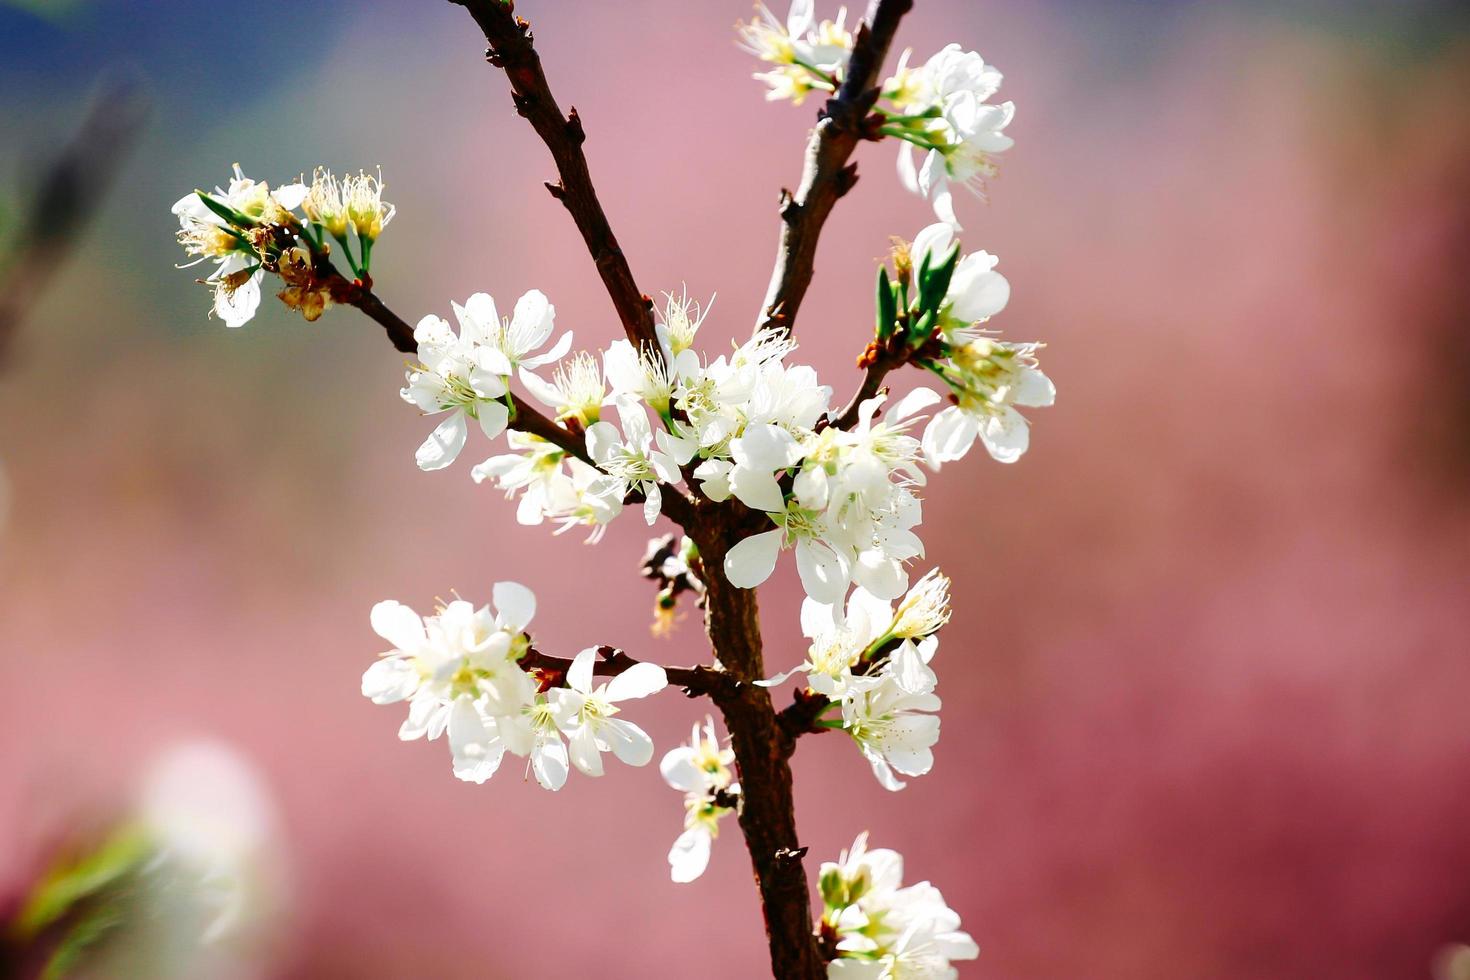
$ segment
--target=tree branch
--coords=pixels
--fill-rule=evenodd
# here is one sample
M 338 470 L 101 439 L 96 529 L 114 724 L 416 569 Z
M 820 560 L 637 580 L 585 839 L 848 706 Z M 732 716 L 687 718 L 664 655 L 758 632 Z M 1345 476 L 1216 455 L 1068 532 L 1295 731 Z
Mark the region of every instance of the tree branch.
M 879 74 L 902 17 L 912 8 L 913 0 L 872 0 L 864 23 L 859 26 L 844 82 L 834 97 L 828 100 L 808 141 L 802 179 L 794 196 L 783 189 L 780 210 L 782 225 L 777 258 L 758 326 L 793 329 L 797 312 L 813 277 L 816 248 L 821 229 L 837 200 L 851 188 L 857 179 L 856 166 L 847 162 L 860 140 L 880 138 L 867 121 L 878 94 Z
M 832 420 L 831 425 L 837 429 L 848 430 L 857 422 L 862 403 L 876 396 L 882 389 L 883 382 L 889 372 L 902 363 L 880 354 L 869 359 L 865 353 L 866 369 L 861 385 L 838 416 Z
M 689 697 L 708 696 L 718 703 L 726 702 L 738 695 L 742 683 L 724 671 L 705 664 L 692 667 L 663 667 L 670 684 L 683 689 Z M 619 649 L 604 644 L 596 648 L 599 658 L 594 663 L 594 674 L 598 676 L 616 676 L 641 662 Z M 521 667 L 564 674 L 571 666 L 573 660 L 546 655 L 532 648 L 519 661 Z
M 528 23 L 513 14 L 513 4 L 504 0 L 450 0 L 467 8 L 488 41 L 487 61 L 504 70 L 510 82 L 516 112 L 528 120 L 551 152 L 560 180 L 545 184 L 553 197 L 561 201 L 571 215 L 593 259 L 629 340 L 637 347 L 658 350 L 651 300 L 637 288 L 627 261 L 615 237 L 594 189 L 582 146 L 586 134 L 575 106 L 564 116 L 546 81 Z
M 740 536 L 741 524 L 734 508 L 700 508 L 706 519 L 689 529 L 699 550 L 706 590 L 706 631 L 720 664 L 741 683 L 734 698 L 719 704 L 735 755 L 743 801 L 738 816 L 762 902 L 773 975 L 784 980 L 821 980 L 827 973 L 813 934 L 809 887 L 802 861 L 806 849 L 798 843 L 788 745 L 779 727 L 768 689 L 751 683 L 765 676 L 755 590 L 734 588 L 724 575 L 723 564 L 728 549 Z

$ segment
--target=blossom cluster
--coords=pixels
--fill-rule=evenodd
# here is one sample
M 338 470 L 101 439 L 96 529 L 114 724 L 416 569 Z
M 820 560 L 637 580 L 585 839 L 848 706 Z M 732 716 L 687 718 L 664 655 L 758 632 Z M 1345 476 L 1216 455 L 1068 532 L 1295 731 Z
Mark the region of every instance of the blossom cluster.
M 661 761 L 661 773 L 669 786 L 684 793 L 685 829 L 678 837 L 668 855 L 672 881 L 686 883 L 701 877 L 708 864 L 713 840 L 718 834 L 720 820 L 737 809 L 740 788 L 733 775 L 734 753 L 727 747 L 722 747 L 715 733 L 713 720 L 707 717 L 703 726 L 695 725 L 689 743 L 670 750 Z
M 977 958 L 980 950 L 971 937 L 960 929 L 960 916 L 947 906 L 940 891 L 927 881 L 903 887 L 903 858 L 890 849 L 867 849 L 867 833 L 862 833 L 837 861 L 822 864 L 818 882 L 823 901 L 822 936 L 834 956 L 828 964 L 828 980 L 896 980 L 900 978 L 926 978 L 948 980 L 959 976 L 951 961 Z
M 816 22 L 813 0 L 793 0 L 786 21 L 782 22 L 763 4 L 758 5 L 759 14 L 753 21 L 738 26 L 742 47 L 762 60 L 771 64 L 773 68 L 753 76 L 768 86 L 767 99 L 773 101 L 788 99 L 799 105 L 811 91 L 835 91 L 844 75 L 854 44 L 853 34 L 845 27 L 847 8 L 841 8 L 835 20 Z
M 664 670 L 654 664 L 637 663 L 602 685 L 593 686 L 596 649 L 581 650 L 559 679 L 554 672 L 527 669 L 522 663 L 532 648 L 526 629 L 535 613 L 535 594 L 518 583 L 500 582 L 493 589 L 494 609 L 457 598 L 426 618 L 394 601 L 379 602 L 371 612 L 372 629 L 394 646 L 363 674 L 362 693 L 378 705 L 408 701 L 410 713 L 398 731 L 401 740 L 436 739 L 447 733 L 456 777 L 481 784 L 497 771 L 506 752 L 529 759 L 529 768 L 541 786 L 554 791 L 564 786 L 570 764 L 589 777 L 603 775 L 602 754 L 609 751 L 628 765 L 645 766 L 652 758 L 653 744 L 643 729 L 617 716 L 619 703 L 656 693 L 668 684 Z
M 881 84 L 875 131 L 904 141 L 898 157 L 898 175 L 906 188 L 930 201 L 938 218 L 958 227 L 951 187 L 957 184 L 983 197 L 985 181 L 996 174 L 995 156 L 1013 146 L 1013 140 L 1004 132 L 1014 116 L 1014 102 L 991 103 L 1002 82 L 1002 74 L 976 53 L 951 43 L 918 66 L 910 66 L 912 51 L 904 51 L 895 73 Z M 810 91 L 835 92 L 843 82 L 854 44 L 853 34 L 844 27 L 846 11 L 843 7 L 835 21 L 817 22 L 812 0 L 794 0 L 784 23 L 762 4 L 758 18 L 738 27 L 742 47 L 773 67 L 754 76 L 768 86 L 767 99 L 801 103 Z M 916 163 L 915 148 L 923 155 Z
M 906 786 L 894 773 L 913 777 L 927 774 L 933 768 L 933 747 L 939 739 L 941 701 L 935 693 L 938 681 L 931 664 L 939 643 L 937 632 L 950 619 L 949 579 L 935 568 L 920 579 L 896 607 L 862 588 L 854 589 L 844 608 L 804 600 L 801 615 L 803 632 L 810 642 L 806 659 L 794 669 L 762 683 L 772 687 L 801 672 L 809 690 L 826 698 L 841 717 L 821 721 L 822 725 L 846 731 L 872 767 L 875 776 L 883 787 L 895 792 Z
M 945 382 L 951 404 L 937 411 L 918 436 L 915 426 L 942 398 L 924 386 L 891 403 L 883 392 L 861 403 L 850 428 L 834 425 L 831 391 L 809 366 L 787 363 L 796 345 L 779 329 L 760 330 L 729 354 L 709 359 L 694 348 L 705 312 L 686 297 L 670 297 L 657 326 L 657 347 L 614 341 L 598 360 L 584 351 L 569 357 L 570 332 L 542 351 L 554 332 L 555 308 L 536 289 L 523 294 L 509 318 L 500 317 L 492 297 L 481 293 L 454 307 L 459 332 L 438 316 L 426 316 L 415 331 L 420 351 L 401 396 L 428 414 L 448 413 L 416 453 L 421 469 L 442 469 L 461 453 L 473 418 L 492 439 L 506 428 L 516 407 L 508 386 L 514 376 L 572 432 L 585 434 L 584 458 L 534 435 L 513 432 L 508 453 L 493 456 L 471 470 L 476 481 L 489 480 L 519 500 L 516 517 L 525 524 L 589 525 L 596 534 L 620 513 L 626 501 L 641 500 L 643 517 L 651 525 L 661 511 L 663 495 L 691 482 L 712 502 L 733 498 L 764 516 L 767 526 L 737 542 L 724 558 L 724 571 L 734 586 L 751 589 L 768 579 L 784 550 L 792 550 L 806 594 L 824 604 L 840 602 L 854 584 L 882 600 L 896 600 L 908 586 L 907 563 L 922 556 L 920 496 L 927 468 L 959 459 L 979 440 L 1001 462 L 1015 462 L 1029 445 L 1029 427 L 1017 407 L 1051 405 L 1055 389 L 1036 364 L 1039 345 L 998 341 L 983 326 L 1009 299 L 1009 286 L 989 253 L 962 254 L 949 224 L 931 224 L 900 252 L 893 295 L 907 296 L 917 268 L 916 296 L 893 307 L 904 355 Z
M 334 302 L 328 257 L 332 250 L 328 235 L 337 241 L 356 278 L 367 276 L 372 246 L 396 211 L 382 199 L 382 179 L 362 172 L 339 181 L 330 172 L 318 167 L 309 186 L 302 179 L 272 189 L 268 183 L 246 177 L 237 163 L 228 186 L 209 192 L 198 190 L 178 200 L 171 210 L 179 222 L 178 240 L 193 261 L 185 267 L 211 261 L 215 265 L 203 282 L 214 290 L 213 312 L 229 327 L 239 327 L 253 318 L 260 304 L 262 282 L 267 271 L 279 275 L 285 284 L 278 298 L 313 322 Z M 359 258 L 353 259 L 348 229 L 357 237 Z

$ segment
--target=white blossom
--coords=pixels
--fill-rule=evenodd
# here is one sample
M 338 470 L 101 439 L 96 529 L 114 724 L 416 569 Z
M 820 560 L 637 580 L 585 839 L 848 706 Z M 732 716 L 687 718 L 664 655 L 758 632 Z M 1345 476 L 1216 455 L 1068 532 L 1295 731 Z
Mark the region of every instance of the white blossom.
M 906 141 L 899 151 L 898 168 L 901 180 L 909 190 L 930 200 L 939 219 L 959 227 L 952 200 L 951 183 L 957 183 L 978 194 L 983 193 L 984 181 L 995 174 L 994 156 L 1010 148 L 1015 142 L 1003 132 L 1014 116 L 1014 102 L 992 104 L 987 101 L 998 91 L 1003 76 L 976 53 L 963 51 L 958 44 L 949 44 L 915 71 L 901 66 L 899 74 L 885 83 L 884 89 L 908 117 L 901 130 Z M 923 164 L 915 165 L 913 143 L 924 151 Z
M 592 687 L 596 649 L 582 650 L 574 659 L 566 675 L 567 687 L 554 689 L 548 693 L 550 712 L 560 730 L 568 736 L 571 762 L 580 771 L 589 776 L 602 776 L 601 752 L 611 751 L 627 765 L 644 766 L 652 758 L 653 742 L 641 728 L 615 716 L 619 713 L 618 702 L 648 696 L 668 685 L 664 670 L 655 664 L 638 663 L 616 676 L 608 683 Z
M 686 883 L 701 877 L 707 866 L 713 839 L 717 836 L 719 820 L 734 809 L 720 801 L 739 796 L 739 787 L 733 775 L 734 752 L 721 746 L 715 734 L 713 720 L 707 717 L 703 729 L 695 724 L 689 743 L 670 750 L 662 759 L 660 769 L 665 781 L 673 788 L 685 793 L 685 829 L 676 840 L 668 855 L 672 881 Z
M 193 264 L 212 260 L 216 265 L 205 281 L 214 287 L 213 312 L 229 327 L 239 327 L 253 318 L 261 300 L 261 283 L 264 275 L 259 255 L 243 234 L 203 202 L 198 191 L 179 199 L 171 209 L 180 222 L 178 238 L 188 254 L 197 257 Z M 237 163 L 228 188 L 215 187 L 212 198 L 250 221 L 266 224 L 277 224 L 287 219 L 289 212 L 301 205 L 307 194 L 306 185 L 297 182 L 271 190 L 268 183 L 246 178 Z
M 938 646 L 937 638 L 929 637 L 916 643 L 905 639 L 890 655 L 882 669 L 874 675 L 853 678 L 847 686 L 841 706 L 843 725 L 871 766 L 875 776 L 883 787 L 895 792 L 905 786 L 893 772 L 909 776 L 927 775 L 933 765 L 932 746 L 939 740 L 940 721 L 936 713 L 942 704 L 933 691 L 937 680 L 928 665 Z
M 503 736 L 500 719 L 518 718 L 537 696 L 535 681 L 517 663 L 529 645 L 524 631 L 535 614 L 535 595 L 518 583 L 502 582 L 494 586 L 494 610 L 457 599 L 428 617 L 420 617 L 411 609 L 391 600 L 378 603 L 371 612 L 372 629 L 394 646 L 363 674 L 362 693 L 379 705 L 409 700 L 409 714 L 399 731 L 400 739 L 436 738 L 448 731 L 456 776 L 480 783 L 495 772 L 507 747 L 523 755 L 530 747 Z
M 557 366 L 549 383 L 530 370 L 520 372 L 520 379 L 533 396 L 544 405 L 555 409 L 558 422 L 573 420 L 584 429 L 600 419 L 600 408 L 609 402 L 601 368 L 593 356 L 580 350 L 569 359 Z
M 974 339 L 981 335 L 974 329 L 1005 308 L 1010 297 L 1010 286 L 1004 275 L 994 270 L 999 259 L 985 251 L 964 254 L 957 264 L 942 306 L 940 327 L 946 340 L 952 343 L 959 343 Z M 921 268 L 926 258 L 935 266 L 948 254 L 955 243 L 953 226 L 944 222 L 937 222 L 922 229 L 915 237 L 908 252 L 914 269 Z
M 703 305 L 689 297 L 686 287 L 677 299 L 671 292 L 664 292 L 665 304 L 655 328 L 657 339 L 671 360 L 691 348 L 699 330 L 713 305 L 715 297 L 711 296 L 709 302 Z
M 631 398 L 621 397 L 615 402 L 622 426 L 622 433 L 610 422 L 600 421 L 588 428 L 587 435 L 588 453 L 605 476 L 600 489 L 591 491 L 597 496 L 621 499 L 632 488 L 645 495 L 644 512 L 646 523 L 653 524 L 661 508 L 660 481 L 675 485 L 681 478 L 679 467 L 689 462 L 696 448 L 692 444 L 661 429 L 656 433 L 651 430 L 644 409 Z
M 890 849 L 867 850 L 867 834 L 863 832 L 837 862 L 823 863 L 818 877 L 824 904 L 823 925 L 837 936 L 837 957 L 828 964 L 828 977 L 837 980 L 954 980 L 958 975 L 951 961 L 977 958 L 980 949 L 962 928 L 959 916 L 947 906 L 939 890 L 926 881 L 903 887 L 903 858 Z
M 402 398 L 427 414 L 449 413 L 416 452 L 417 465 L 424 470 L 435 470 L 448 466 L 457 458 L 467 439 L 469 417 L 476 420 L 487 437 L 494 438 L 504 431 L 509 419 L 509 409 L 500 401 L 507 393 L 500 364 L 483 342 L 477 321 L 460 314 L 461 331 L 457 335 L 445 320 L 431 314 L 424 317 L 415 328 L 414 336 L 418 346 L 418 362 L 407 371 L 407 385 L 400 392 Z
M 1055 402 L 1055 386 L 1037 365 L 1036 353 L 1040 345 L 1011 343 L 980 337 L 952 349 L 939 368 L 951 385 L 955 403 L 941 411 L 929 422 L 922 439 L 925 453 L 932 467 L 964 457 L 978 437 L 995 460 L 1005 463 L 1016 462 L 1029 447 L 1029 424 L 1016 407 L 1047 407 Z
M 753 75 L 768 86 L 767 99 L 773 101 L 788 99 L 799 105 L 812 90 L 832 91 L 845 72 L 854 43 L 853 34 L 845 27 L 846 7 L 840 8 L 836 19 L 817 23 L 812 0 L 794 0 L 784 24 L 763 4 L 758 5 L 759 16 L 748 23 L 738 26 L 742 47 L 762 60 L 773 65 L 773 69 Z

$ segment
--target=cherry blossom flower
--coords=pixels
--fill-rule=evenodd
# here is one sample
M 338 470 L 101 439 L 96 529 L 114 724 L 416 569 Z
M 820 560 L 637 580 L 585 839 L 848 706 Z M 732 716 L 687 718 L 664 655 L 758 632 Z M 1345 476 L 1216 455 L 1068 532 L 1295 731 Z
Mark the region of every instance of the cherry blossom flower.
M 592 684 L 596 651 L 591 648 L 581 651 L 574 659 L 566 675 L 567 688 L 554 688 L 548 695 L 551 714 L 560 730 L 568 736 L 571 763 L 580 771 L 589 776 L 602 776 L 601 752 L 611 751 L 627 765 L 644 766 L 651 760 L 654 745 L 645 732 L 635 724 L 616 717 L 619 712 L 617 702 L 644 697 L 662 690 L 668 683 L 664 670 L 655 664 L 638 663 L 595 689 Z
M 717 836 L 719 820 L 734 809 L 725 804 L 740 793 L 733 774 L 734 753 L 728 748 L 722 748 L 715 734 L 713 720 L 707 717 L 703 729 L 695 724 L 689 744 L 670 750 L 660 763 L 661 774 L 670 786 L 685 793 L 685 829 L 676 840 L 668 855 L 672 881 L 686 883 L 699 878 L 707 867 L 713 839 Z
M 977 958 L 980 949 L 962 928 L 959 916 L 947 906 L 940 891 L 927 881 L 903 887 L 903 858 L 890 849 L 868 850 L 865 831 L 837 861 L 822 864 L 818 881 L 824 904 L 823 929 L 836 935 L 837 957 L 828 963 L 828 977 L 834 980 L 954 980 L 959 976 L 951 961 Z
M 444 319 L 431 314 L 422 318 L 413 334 L 418 345 L 418 362 L 407 371 L 407 385 L 400 392 L 402 398 L 428 415 L 449 412 L 415 453 L 420 470 L 436 470 L 448 466 L 457 458 L 467 440 L 469 418 L 476 419 L 485 435 L 493 439 L 504 431 L 509 419 L 509 409 L 500 401 L 507 393 L 497 357 L 481 343 L 477 322 L 461 315 L 461 332 L 457 335 Z

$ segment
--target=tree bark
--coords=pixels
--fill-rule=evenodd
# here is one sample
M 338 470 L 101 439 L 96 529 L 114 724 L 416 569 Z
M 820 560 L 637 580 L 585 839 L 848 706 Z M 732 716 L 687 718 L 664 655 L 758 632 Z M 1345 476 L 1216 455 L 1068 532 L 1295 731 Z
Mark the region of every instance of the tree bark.
M 784 746 L 790 741 L 780 729 L 768 689 L 751 683 L 765 676 L 755 590 L 732 587 L 722 571 L 725 553 L 736 538 L 736 528 L 719 519 L 729 511 L 708 514 L 711 519 L 695 526 L 706 590 L 706 631 L 719 662 L 738 682 L 728 694 L 714 696 L 731 737 L 741 789 L 740 825 L 750 855 L 755 881 L 760 892 L 773 975 L 780 980 L 819 980 L 827 974 L 813 932 L 811 898 L 796 829 L 792 777 Z

